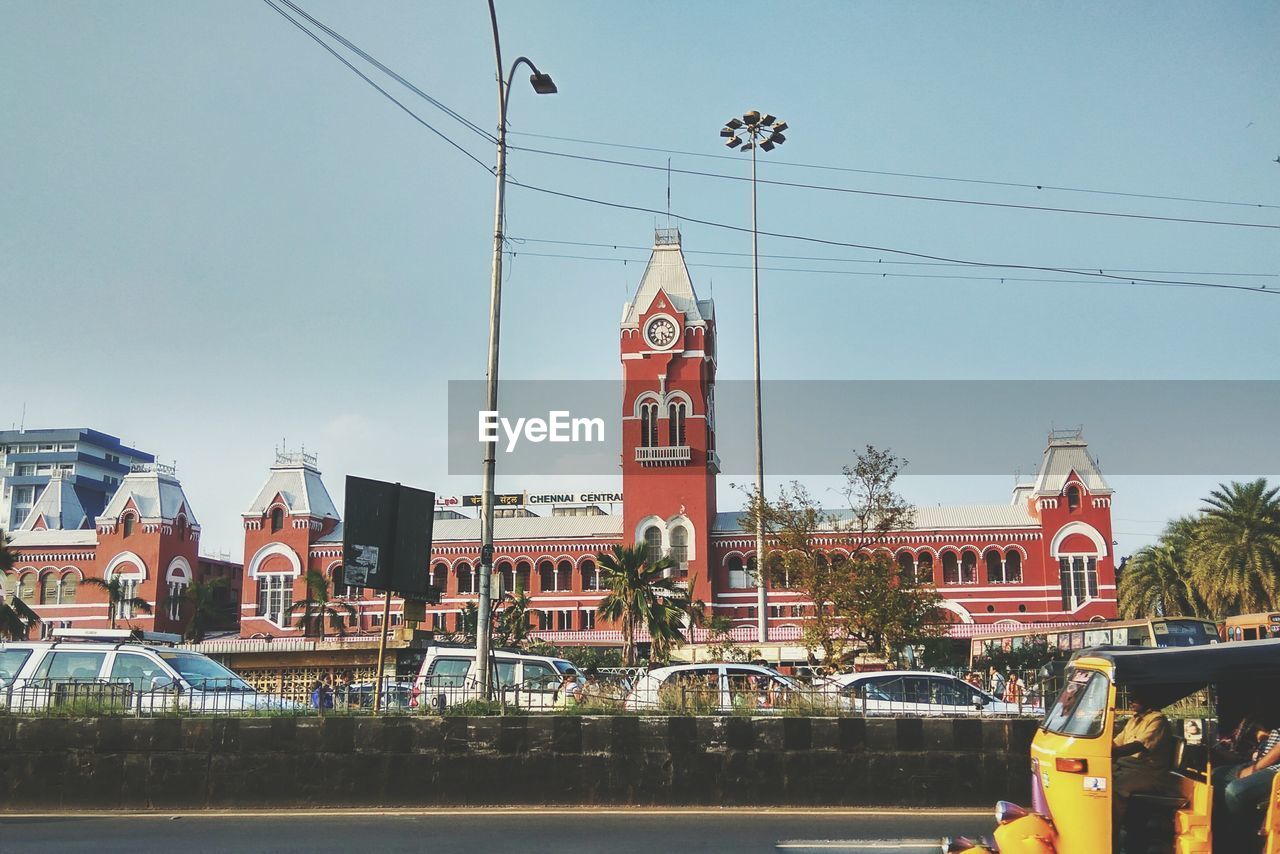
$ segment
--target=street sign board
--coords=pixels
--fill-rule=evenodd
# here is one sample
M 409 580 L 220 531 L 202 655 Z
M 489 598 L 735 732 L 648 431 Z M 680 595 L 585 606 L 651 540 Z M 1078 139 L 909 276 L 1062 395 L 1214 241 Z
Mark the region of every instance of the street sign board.
M 401 485 L 351 476 L 347 476 L 343 539 L 344 581 L 347 585 L 426 598 L 438 595 L 431 585 L 429 572 L 435 504 L 435 493 Z

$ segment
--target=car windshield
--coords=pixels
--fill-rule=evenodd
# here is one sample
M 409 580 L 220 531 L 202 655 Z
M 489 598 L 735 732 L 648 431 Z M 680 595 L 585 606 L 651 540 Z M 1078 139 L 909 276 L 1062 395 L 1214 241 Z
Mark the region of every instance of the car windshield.
M 553 660 L 553 663 L 556 668 L 561 674 L 572 673 L 579 676 L 578 668 L 570 662 L 566 660 Z
M 1071 674 L 1063 690 L 1044 720 L 1043 729 L 1056 734 L 1092 738 L 1101 734 L 1105 723 L 1108 700 L 1109 681 L 1105 674 L 1097 671 L 1079 670 Z
M 193 689 L 208 691 L 254 692 L 256 691 L 233 672 L 208 658 L 201 655 L 191 653 L 163 652 L 159 656 L 178 672 Z
M 0 680 L 7 681 L 14 677 L 30 655 L 30 649 L 10 648 L 8 649 L 0 649 Z

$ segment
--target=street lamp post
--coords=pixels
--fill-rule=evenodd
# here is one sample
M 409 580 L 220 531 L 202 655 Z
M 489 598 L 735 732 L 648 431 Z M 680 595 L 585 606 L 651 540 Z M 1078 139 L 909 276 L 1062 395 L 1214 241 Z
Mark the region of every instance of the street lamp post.
M 554 94 L 558 91 L 550 75 L 540 72 L 533 62 L 523 56 L 517 57 L 504 76 L 504 72 L 494 0 L 489 1 L 497 74 L 499 117 L 495 174 L 496 188 L 488 348 L 486 409 L 491 412 L 498 411 L 498 382 L 502 264 L 505 205 L 507 108 L 515 71 L 522 63 L 531 70 L 530 83 L 537 94 Z M 490 638 L 491 586 L 494 545 L 494 490 L 496 463 L 496 442 L 487 442 L 484 450 L 481 516 L 481 549 L 479 575 L 479 596 L 477 612 L 477 656 L 483 698 L 489 700 L 491 687 L 490 668 Z
M 752 268 L 753 291 L 754 395 L 756 454 L 756 475 L 755 492 L 757 504 L 756 527 L 757 621 L 759 642 L 768 641 L 767 564 L 765 550 L 763 520 L 759 511 L 764 499 L 764 472 L 762 426 L 762 393 L 760 347 L 758 237 L 757 216 L 756 150 L 761 149 L 767 152 L 787 141 L 783 133 L 789 126 L 772 115 L 753 110 L 743 114 L 741 119 L 735 117 L 730 119 L 719 133 L 728 148 L 751 152 Z

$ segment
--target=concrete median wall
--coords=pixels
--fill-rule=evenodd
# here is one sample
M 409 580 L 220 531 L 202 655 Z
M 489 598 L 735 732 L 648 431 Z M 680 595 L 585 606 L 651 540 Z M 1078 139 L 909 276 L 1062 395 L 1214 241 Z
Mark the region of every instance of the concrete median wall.
M 307 806 L 531 805 L 556 804 L 875 806 L 989 806 L 998 798 L 1025 799 L 1029 783 L 1029 747 L 1036 720 L 989 720 L 812 718 L 511 716 L 470 718 L 372 717 L 81 719 L 0 717 L 0 813 L 36 809 L 154 809 Z

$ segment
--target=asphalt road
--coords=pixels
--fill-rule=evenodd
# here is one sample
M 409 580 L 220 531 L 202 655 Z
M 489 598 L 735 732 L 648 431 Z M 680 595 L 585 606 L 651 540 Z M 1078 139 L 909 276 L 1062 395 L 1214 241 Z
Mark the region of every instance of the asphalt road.
M 686 852 L 753 852 L 884 854 L 939 851 L 942 836 L 990 833 L 994 822 L 989 811 L 867 810 L 740 810 L 556 809 L 483 810 L 461 809 L 408 812 L 349 811 L 173 814 L 124 814 L 0 815 L 0 852 L 35 854 L 182 852 L 270 852 L 383 854 L 387 852 L 430 852 L 434 854 L 501 852 L 572 854 L 682 854 Z

